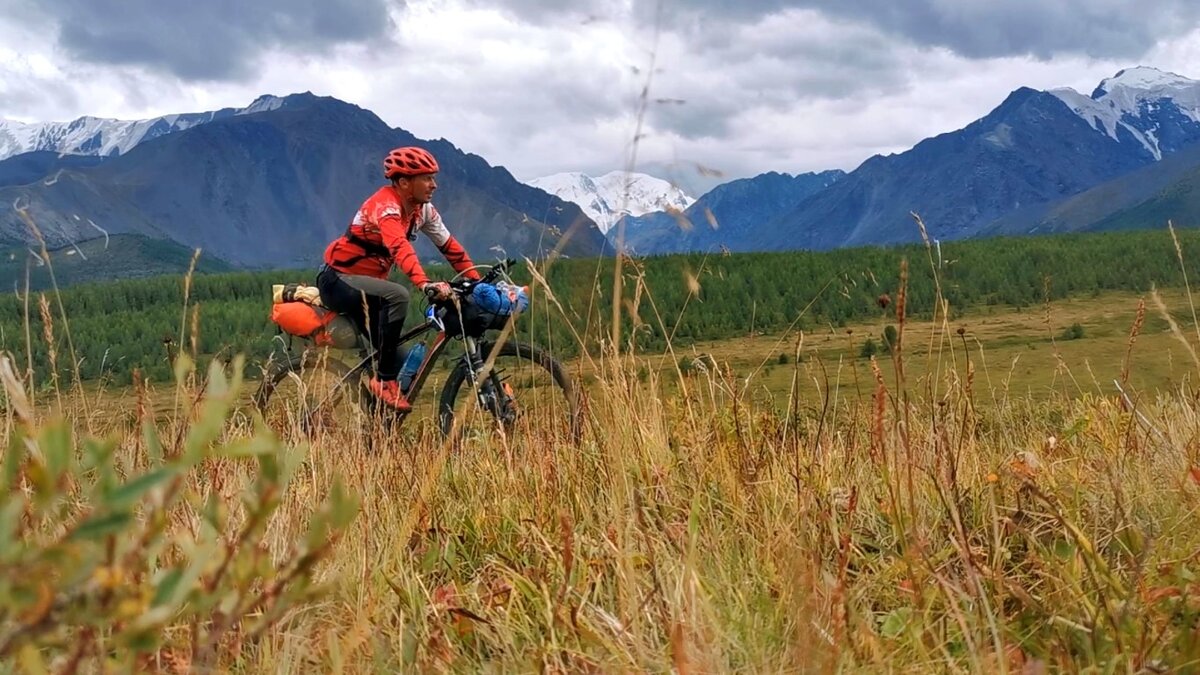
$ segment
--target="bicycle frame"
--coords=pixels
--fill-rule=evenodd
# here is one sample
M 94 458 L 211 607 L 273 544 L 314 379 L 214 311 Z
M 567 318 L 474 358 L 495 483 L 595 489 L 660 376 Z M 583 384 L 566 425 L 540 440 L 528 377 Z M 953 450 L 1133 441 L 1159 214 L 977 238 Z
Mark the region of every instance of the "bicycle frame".
M 417 399 L 432 370 L 432 364 L 440 358 L 452 338 L 446 334 L 443 322 L 436 315 L 432 306 L 426 311 L 426 321 L 401 335 L 397 346 L 406 344 L 434 329 L 438 332 L 413 376 L 406 394 L 407 400 L 411 403 Z M 347 379 L 355 377 L 369 367 L 377 353 L 370 344 L 367 336 L 360 333 L 359 338 L 361 360 L 335 385 L 335 389 L 344 385 Z M 480 364 L 475 363 L 477 342 L 475 338 L 463 336 L 465 348 L 464 358 L 468 359 L 472 384 L 478 393 L 476 374 Z M 397 412 L 400 418 L 407 416 L 408 412 Z M 324 400 L 317 407 L 325 404 Z
M 402 335 L 398 344 L 403 345 L 431 330 L 438 330 L 432 345 L 428 348 L 423 359 L 413 376 L 406 395 L 407 400 L 411 403 L 415 401 L 420 393 L 432 369 L 432 365 L 442 354 L 451 338 L 447 336 L 440 320 L 427 314 L 427 322 Z
M 436 315 L 434 308 L 430 307 L 426 313 L 426 322 L 401 336 L 398 343 L 402 345 L 431 330 L 439 330 L 431 347 L 427 350 L 424 358 L 414 374 L 406 396 L 407 400 L 411 403 L 417 399 L 430 372 L 432 364 L 440 357 L 452 338 L 446 334 L 443 322 Z M 468 362 L 470 376 L 474 390 L 479 391 L 477 376 L 480 364 L 476 363 L 477 353 L 477 340 L 469 336 L 463 336 L 464 348 L 464 357 Z

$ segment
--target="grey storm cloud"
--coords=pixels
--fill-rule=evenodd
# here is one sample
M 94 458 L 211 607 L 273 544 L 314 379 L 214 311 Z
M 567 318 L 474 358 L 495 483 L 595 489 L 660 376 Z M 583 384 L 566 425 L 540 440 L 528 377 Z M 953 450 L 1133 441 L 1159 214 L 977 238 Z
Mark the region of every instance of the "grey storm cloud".
M 290 53 L 319 52 L 338 44 L 388 39 L 389 14 L 385 0 L 347 0 L 335 3 L 318 0 L 58 0 L 38 5 L 44 20 L 56 26 L 59 45 L 81 61 L 104 64 L 138 64 L 165 71 L 187 80 L 240 78 L 252 72 L 254 58 L 267 48 L 280 47 Z M 32 13 L 33 2 L 23 7 L 19 4 L 1 12 L 16 15 Z
M 927 47 L 941 47 L 969 60 L 1018 55 L 1047 59 L 1060 54 L 1136 60 L 1159 40 L 1191 31 L 1200 19 L 1200 2 L 1190 0 L 1018 0 L 792 0 L 632 0 L 632 5 L 614 0 L 474 0 L 480 6 L 502 6 L 524 21 L 540 25 L 577 23 L 590 20 L 632 21 L 646 47 L 648 32 L 655 27 L 685 43 L 688 53 L 675 61 L 660 60 L 652 97 L 662 100 L 649 108 L 651 125 L 689 139 L 735 137 L 737 115 L 748 108 L 785 110 L 804 99 L 847 99 L 867 92 L 879 96 L 907 88 L 916 73 L 904 57 Z
M 943 46 L 965 57 L 980 58 L 1030 54 L 1041 59 L 1060 54 L 1077 54 L 1100 58 L 1135 58 L 1142 55 L 1160 39 L 1189 32 L 1200 18 L 1200 4 L 1192 0 L 1145 0 L 1138 2 L 1123 0 L 1008 0 L 1004 2 L 989 0 L 918 0 L 902 3 L 885 0 L 797 0 L 793 6 L 818 9 L 830 15 L 871 23 L 890 33 L 902 35 L 915 43 Z
M 876 27 L 887 34 L 921 45 L 943 47 L 967 58 L 979 58 L 1030 55 L 1040 58 L 1073 54 L 1099 58 L 1133 58 L 1141 55 L 1158 40 L 1189 32 L 1200 18 L 1200 4 L 1194 0 L 1023 0 L 854 0 L 633 0 L 633 19 L 641 26 L 652 27 L 657 20 L 663 30 L 689 32 L 699 30 L 707 34 L 730 29 L 730 24 L 749 23 L 788 9 L 813 9 L 829 17 Z M 564 3 L 553 0 L 498 0 L 521 18 L 539 23 L 581 17 L 611 18 L 614 12 L 612 0 L 586 0 Z
M 819 99 L 846 99 L 868 91 L 875 96 L 905 88 L 911 75 L 901 55 L 902 43 L 872 27 L 857 25 L 838 26 L 835 31 L 827 19 L 814 20 L 811 14 L 792 12 L 755 24 L 734 25 L 715 33 L 698 26 L 683 39 L 692 53 L 684 60 L 663 63 L 657 80 L 663 101 L 655 100 L 650 115 L 656 127 L 670 130 L 688 139 L 729 137 L 739 132 L 732 124 L 739 113 L 748 109 L 791 110 L 799 101 Z

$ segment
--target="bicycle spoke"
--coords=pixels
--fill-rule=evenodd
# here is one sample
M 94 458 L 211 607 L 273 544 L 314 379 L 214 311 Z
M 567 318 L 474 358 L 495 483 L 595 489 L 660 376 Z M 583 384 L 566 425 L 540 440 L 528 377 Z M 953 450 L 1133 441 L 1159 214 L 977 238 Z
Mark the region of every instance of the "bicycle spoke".
M 570 442 L 578 439 L 579 429 L 578 407 L 570 381 L 559 364 L 543 352 L 534 348 L 507 342 L 493 361 L 494 376 L 485 376 L 475 383 L 462 365 L 452 377 L 443 393 L 440 415 L 443 433 L 454 431 L 467 435 L 501 432 L 507 435 Z

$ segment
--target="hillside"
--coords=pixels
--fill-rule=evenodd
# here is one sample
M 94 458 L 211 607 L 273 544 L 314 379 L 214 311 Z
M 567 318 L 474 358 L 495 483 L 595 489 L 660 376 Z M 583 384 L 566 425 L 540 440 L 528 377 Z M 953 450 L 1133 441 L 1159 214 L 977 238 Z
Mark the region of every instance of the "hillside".
M 1164 227 L 1168 221 L 1173 221 L 1176 227 L 1195 227 L 1200 225 L 1200 164 L 1192 168 L 1173 183 L 1150 198 L 1128 209 L 1111 215 L 1096 223 L 1091 229 L 1098 231 Z
M 1200 211 L 1186 200 L 1168 199 L 1170 195 L 1187 195 L 1200 169 L 1200 145 L 1194 144 L 1149 165 L 1065 199 L 1017 211 L 997 220 L 981 230 L 981 236 L 1034 234 L 1165 227 L 1168 218 L 1180 223 L 1195 224 Z
M 1126 146 L 1096 131 L 1054 95 L 1021 88 L 987 116 L 960 130 L 923 141 L 909 151 L 889 157 L 873 157 L 833 187 L 800 204 L 794 210 L 763 225 L 764 232 L 791 233 L 777 238 L 793 246 L 822 250 L 840 246 L 915 241 L 920 238 L 909 212 L 921 213 L 933 237 L 945 239 L 970 237 L 997 218 L 1024 206 L 1048 202 L 1086 189 L 1154 161 L 1141 147 Z
M 812 191 L 797 183 L 791 190 L 770 174 L 748 180 L 776 184 L 729 192 L 724 215 L 715 229 L 700 206 L 685 215 L 692 228 L 680 228 L 680 220 L 663 213 L 627 220 L 631 247 L 644 253 L 725 249 L 754 251 L 834 248 L 919 241 L 920 235 L 910 213 L 921 214 L 930 236 L 942 241 L 1000 234 L 1023 234 L 1097 227 L 1114 213 L 1106 200 L 1085 199 L 1092 207 L 1076 209 L 1063 225 L 1036 221 L 1075 196 L 1146 167 L 1167 164 L 1160 172 L 1177 171 L 1193 162 L 1188 151 L 1200 141 L 1200 82 L 1150 68 L 1127 68 L 1102 81 L 1089 96 L 1067 88 L 1043 91 L 1020 87 L 986 115 L 964 127 L 923 140 L 905 152 L 870 158 L 825 189 Z M 1171 181 L 1165 173 L 1146 174 L 1114 189 L 1124 209 L 1147 197 L 1152 184 L 1162 188 Z
M 190 266 L 194 251 L 169 241 L 136 235 L 113 235 L 107 239 L 98 237 L 49 251 L 50 267 L 43 262 L 38 247 L 0 247 L 0 289 L 11 291 L 25 288 L 27 281 L 32 290 L 50 289 L 56 282 L 59 288 L 114 279 L 137 279 L 186 273 Z M 202 251 L 195 269 L 200 273 L 230 272 L 234 267 Z
M 0 161 L 0 188 L 4 187 L 25 185 L 44 179 L 48 180 L 55 179 L 59 171 L 85 168 L 95 166 L 103 162 L 106 158 L 95 155 L 64 155 L 50 151 L 35 151 L 9 157 Z

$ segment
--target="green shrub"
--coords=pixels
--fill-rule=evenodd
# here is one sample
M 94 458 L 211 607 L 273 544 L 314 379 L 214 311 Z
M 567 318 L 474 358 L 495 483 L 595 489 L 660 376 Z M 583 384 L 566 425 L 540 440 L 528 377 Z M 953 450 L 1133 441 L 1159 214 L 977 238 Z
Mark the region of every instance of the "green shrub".
M 217 363 L 211 364 L 198 411 L 184 432 L 167 441 L 150 418 L 144 422 L 141 436 L 142 452 L 120 447 L 117 438 L 78 437 L 67 419 L 37 421 L 8 358 L 0 355 L 0 370 L 8 405 L 16 415 L 2 464 L 0 507 L 0 663 L 19 662 L 26 671 L 39 672 L 71 662 L 91 664 L 91 658 L 136 669 L 143 658 L 181 660 L 194 666 L 212 665 L 236 643 L 265 631 L 291 610 L 319 594 L 311 573 L 358 511 L 357 502 L 335 483 L 325 502 L 313 511 L 306 535 L 284 555 L 272 555 L 263 537 L 305 451 L 284 446 L 263 426 L 230 441 L 222 440 L 241 384 L 242 359 L 235 360 L 231 382 Z M 234 484 L 243 481 L 241 501 L 222 499 L 219 483 Z M 176 375 L 189 374 L 190 364 L 180 363 Z
M 1085 331 L 1083 327 L 1080 323 L 1076 322 L 1061 333 L 1060 339 L 1067 340 L 1074 340 L 1083 338 L 1085 334 Z
M 884 351 L 890 354 L 895 348 L 898 342 L 898 331 L 894 325 L 889 325 L 884 328 L 882 335 L 882 342 Z
M 860 349 L 859 356 L 865 359 L 869 359 L 879 353 L 879 348 L 872 338 L 868 337 Z

